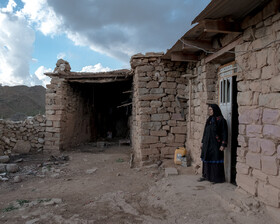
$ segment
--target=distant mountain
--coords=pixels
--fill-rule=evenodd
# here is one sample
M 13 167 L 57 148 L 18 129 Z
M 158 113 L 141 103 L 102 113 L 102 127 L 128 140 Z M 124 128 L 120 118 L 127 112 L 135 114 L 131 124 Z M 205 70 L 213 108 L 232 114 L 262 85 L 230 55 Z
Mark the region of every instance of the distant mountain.
M 0 118 L 6 119 L 17 120 L 22 120 L 29 116 L 33 116 L 37 114 L 45 114 L 45 95 L 46 89 L 42 86 L 37 86 L 29 87 L 21 85 L 19 86 L 0 86 Z

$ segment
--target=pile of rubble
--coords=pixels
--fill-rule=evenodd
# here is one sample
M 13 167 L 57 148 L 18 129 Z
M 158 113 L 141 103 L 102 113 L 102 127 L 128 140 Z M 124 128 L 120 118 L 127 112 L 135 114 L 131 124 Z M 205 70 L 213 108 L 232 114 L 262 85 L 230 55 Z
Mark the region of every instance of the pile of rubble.
M 10 163 L 9 164 L 10 160 L 9 156 L 0 156 L 0 181 L 7 181 L 9 180 L 8 175 L 11 173 L 15 173 L 19 171 L 19 166 L 15 163 Z M 20 182 L 21 180 L 19 176 L 15 176 L 14 178 L 14 182 Z
M 62 174 L 66 173 L 60 168 L 68 165 L 67 161 L 69 160 L 69 157 L 64 155 L 58 156 L 52 156 L 52 155 L 48 158 L 43 158 L 42 154 L 24 155 L 17 154 L 17 155 L 4 156 L 0 156 L 0 182 L 11 182 L 18 183 L 25 179 L 29 177 L 36 177 L 43 178 L 49 176 L 54 178 L 58 178 Z

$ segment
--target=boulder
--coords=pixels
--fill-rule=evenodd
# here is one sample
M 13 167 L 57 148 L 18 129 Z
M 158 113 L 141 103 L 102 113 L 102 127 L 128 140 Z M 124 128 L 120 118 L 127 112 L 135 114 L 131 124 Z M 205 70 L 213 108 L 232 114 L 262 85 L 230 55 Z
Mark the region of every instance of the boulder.
M 29 142 L 21 140 L 17 141 L 17 142 L 13 149 L 13 153 L 26 154 L 30 152 L 31 148 L 31 146 Z
M 9 156 L 0 156 L 0 163 L 5 163 L 9 162 L 10 159 Z
M 13 179 L 14 183 L 18 183 L 22 181 L 22 178 L 19 176 L 15 176 Z
M 0 164 L 0 173 L 5 172 L 6 172 L 6 164 Z
M 36 115 L 35 118 L 37 121 L 41 123 L 44 122 L 44 116 L 42 115 Z
M 1 144 L 0 147 L 0 156 L 6 155 L 4 153 L 4 148 Z
M 45 142 L 43 138 L 38 138 L 38 142 L 41 144 L 43 144 Z
M 6 171 L 10 173 L 14 173 L 18 171 L 19 170 L 19 166 L 16 164 L 7 164 L 6 167 Z
M 176 168 L 172 167 L 169 167 L 165 168 L 165 177 L 176 175 L 178 175 L 178 172 Z
M 71 70 L 71 66 L 70 66 L 69 62 L 66 61 L 62 59 L 59 59 L 56 64 L 56 68 L 54 70 L 55 73 L 68 72 Z

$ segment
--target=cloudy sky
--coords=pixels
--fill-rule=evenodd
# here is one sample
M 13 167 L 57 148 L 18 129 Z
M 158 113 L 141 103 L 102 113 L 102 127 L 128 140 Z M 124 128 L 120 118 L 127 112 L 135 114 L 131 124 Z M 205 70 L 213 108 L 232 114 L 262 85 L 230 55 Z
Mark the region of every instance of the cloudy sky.
M 90 71 L 95 72 L 126 68 L 130 68 L 129 61 L 132 54 L 150 52 L 166 52 L 190 27 L 191 22 L 198 13 L 206 7 L 211 0 L 84 0 L 0 0 L 0 84 L 5 85 L 46 85 L 50 80 L 42 73 L 54 70 L 56 61 L 61 57 L 69 62 L 73 71 Z

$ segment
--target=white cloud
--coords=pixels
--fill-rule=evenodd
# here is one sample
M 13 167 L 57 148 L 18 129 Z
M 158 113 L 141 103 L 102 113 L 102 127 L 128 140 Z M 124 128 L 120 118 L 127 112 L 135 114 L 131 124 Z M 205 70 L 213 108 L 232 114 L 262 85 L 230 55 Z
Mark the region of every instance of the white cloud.
M 34 32 L 28 25 L 25 20 L 22 19 L 15 16 L 10 12 L 14 6 L 10 1 L 8 5 L 12 4 L 7 12 L 0 11 L 0 25 L 1 29 L 0 36 L 0 82 L 4 85 L 14 85 L 25 84 L 29 77 L 29 63 L 32 58 L 33 43 L 35 40 L 35 36 Z
M 11 13 L 13 12 L 13 9 L 18 5 L 13 1 L 15 0 L 9 0 L 8 4 L 7 4 L 6 8 L 2 8 L 1 10 L 2 12 Z
M 98 64 L 91 66 L 93 65 L 86 66 L 82 68 L 81 72 L 105 72 L 113 70 L 108 67 L 104 67 L 100 64 L 102 63 L 98 63 Z
M 210 0 L 196 1 L 198 0 L 160 0 L 144 0 L 140 1 L 136 0 L 109 0 L 97 1 L 85 0 L 82 4 L 75 0 L 48 0 L 48 4 L 61 19 L 65 32 L 69 39 L 73 40 L 76 45 L 87 46 L 94 50 L 125 61 L 129 61 L 130 56 L 138 52 L 159 51 L 164 51 L 172 46 L 187 30 L 190 26 L 191 21 Z
M 64 34 L 77 45 L 88 47 L 93 50 L 116 58 L 125 62 L 129 61 L 131 55 L 140 52 L 144 53 L 151 51 L 164 51 L 172 46 L 178 39 L 190 26 L 191 21 L 210 0 L 196 1 L 198 0 L 160 0 L 144 0 L 140 1 L 136 0 L 107 0 L 99 1 L 85 0 L 81 1 L 73 0 L 21 0 L 23 4 L 23 8 L 15 12 L 14 11 L 17 6 L 14 0 L 10 0 L 5 8 L 0 8 L 0 81 L 5 85 L 28 84 L 45 82 L 40 73 L 45 67 L 36 69 L 37 74 L 29 75 L 29 63 L 36 60 L 32 59 L 32 47 L 35 40 L 35 32 L 32 27 L 46 35 L 53 37 L 57 35 Z M 101 64 L 91 66 L 86 66 L 81 70 L 94 72 L 103 71 L 108 71 L 109 68 L 103 68 Z M 62 51 L 57 57 L 63 58 L 66 56 Z
M 30 23 L 31 24 L 35 24 L 37 29 L 41 31 L 44 35 L 53 35 L 57 34 L 61 32 L 60 28 L 62 24 L 62 22 L 61 17 L 58 17 L 52 8 L 48 6 L 47 0 L 20 0 L 24 3 L 24 7 L 19 11 L 17 13 L 18 16 L 27 18 L 27 19 Z
M 38 29 L 44 34 L 53 36 L 63 33 L 78 46 L 86 46 L 95 51 L 112 56 L 125 62 L 129 61 L 130 56 L 138 52 L 157 51 L 164 51 L 172 46 L 190 26 L 191 21 L 210 0 L 196 1 L 198 0 L 160 0 L 144 0 L 140 1 L 136 0 L 106 0 L 100 1 L 84 0 L 82 3 L 76 0 L 22 0 L 24 7 L 18 14 L 27 17 L 32 24 L 36 24 Z
M 66 55 L 66 53 L 62 52 L 61 52 L 57 55 L 57 59 L 65 59 Z
M 40 66 L 35 72 L 36 77 L 42 82 L 40 84 L 44 86 L 45 88 L 46 86 L 46 85 L 50 83 L 50 77 L 49 77 L 43 74 L 47 72 L 52 72 L 52 69 L 50 68 L 45 68 L 44 66 Z

